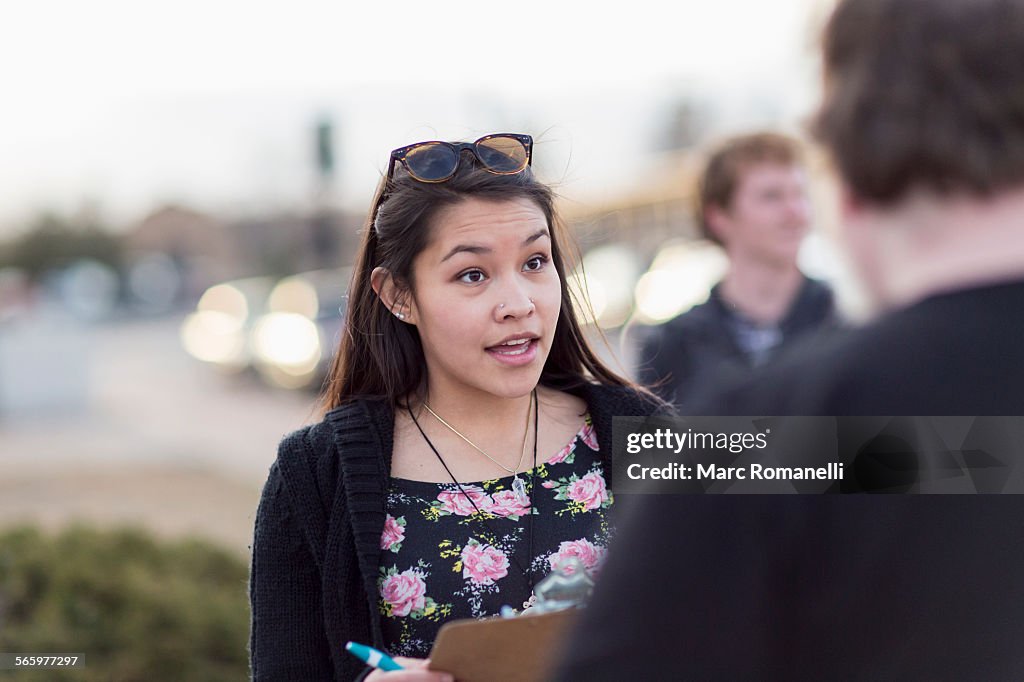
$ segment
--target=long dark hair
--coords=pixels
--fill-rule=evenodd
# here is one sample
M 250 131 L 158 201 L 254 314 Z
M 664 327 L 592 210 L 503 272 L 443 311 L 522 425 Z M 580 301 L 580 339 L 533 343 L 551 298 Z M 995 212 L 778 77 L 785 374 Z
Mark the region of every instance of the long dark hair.
M 428 245 L 430 222 L 439 209 L 473 197 L 491 200 L 530 199 L 541 209 L 547 220 L 551 234 L 552 261 L 561 282 L 561 306 L 551 349 L 540 378 L 540 384 L 565 391 L 593 381 L 616 386 L 636 386 L 607 368 L 589 347 L 578 321 L 572 293 L 566 280 L 566 230 L 556 210 L 553 190 L 535 178 L 530 168 L 513 175 L 498 175 L 478 168 L 465 154 L 455 176 L 442 183 L 422 183 L 399 171 L 391 180 L 381 179 L 364 230 L 348 293 L 347 315 L 339 350 L 335 355 L 320 400 L 324 413 L 354 399 L 385 399 L 395 406 L 404 396 L 415 395 L 425 386 L 426 363 L 417 327 L 398 320 L 381 301 L 371 285 L 371 272 L 378 266 L 388 269 L 397 286 L 411 290 L 413 260 Z

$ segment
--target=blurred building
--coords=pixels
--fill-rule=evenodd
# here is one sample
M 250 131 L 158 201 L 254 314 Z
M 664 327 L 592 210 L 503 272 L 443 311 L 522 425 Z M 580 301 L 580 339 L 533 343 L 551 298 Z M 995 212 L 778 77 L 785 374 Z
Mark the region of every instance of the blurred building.
M 134 264 L 157 258 L 169 259 L 181 279 L 181 296 L 187 300 L 199 296 L 209 286 L 246 269 L 242 256 L 237 249 L 225 223 L 211 216 L 181 206 L 165 206 L 148 215 L 125 235 L 125 249 L 128 262 Z
M 311 214 L 283 214 L 226 221 L 182 206 L 166 206 L 150 214 L 126 235 L 125 242 L 128 261 L 146 271 L 141 277 L 140 290 L 171 287 L 168 269 L 179 279 L 174 299 L 189 305 L 194 304 L 206 289 L 222 281 L 267 274 L 286 275 L 308 270 L 348 265 L 354 256 L 363 216 L 330 211 L 318 211 Z M 155 279 L 161 283 L 159 288 L 145 283 Z
M 589 204 L 584 207 L 566 207 L 566 217 L 581 248 L 585 253 L 593 247 L 615 243 L 627 244 L 643 260 L 650 261 L 665 242 L 677 238 L 696 239 L 700 235 L 693 218 L 693 203 L 696 178 L 700 168 L 701 159 L 691 151 L 683 150 L 663 154 L 645 175 L 643 184 L 635 186 L 626 192 L 599 204 Z
M 305 271 L 349 265 L 354 258 L 358 243 L 358 234 L 365 216 L 333 211 L 318 211 L 311 214 L 284 214 L 239 220 L 228 225 L 227 232 L 238 258 L 248 269 L 237 276 L 271 274 L 284 275 Z

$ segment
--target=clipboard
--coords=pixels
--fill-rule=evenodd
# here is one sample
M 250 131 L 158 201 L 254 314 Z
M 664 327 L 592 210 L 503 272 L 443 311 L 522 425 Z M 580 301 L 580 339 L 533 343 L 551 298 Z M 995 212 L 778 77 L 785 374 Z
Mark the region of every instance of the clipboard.
M 578 614 L 578 609 L 570 608 L 537 615 L 524 615 L 511 618 L 494 617 L 483 620 L 463 619 L 450 622 L 442 626 L 431 651 L 429 669 L 452 673 L 458 682 L 542 682 L 549 678 L 565 639 Z

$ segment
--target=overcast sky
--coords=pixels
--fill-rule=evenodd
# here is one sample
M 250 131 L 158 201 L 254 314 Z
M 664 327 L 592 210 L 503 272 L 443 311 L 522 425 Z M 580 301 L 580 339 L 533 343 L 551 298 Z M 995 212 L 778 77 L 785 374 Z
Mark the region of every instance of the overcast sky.
M 817 87 L 811 11 L 821 0 L 719 0 L 715 2 L 632 0 L 600 13 L 594 3 L 529 0 L 501 4 L 456 0 L 442 3 L 200 0 L 80 2 L 40 0 L 8 5 L 0 15 L 0 67 L 4 100 L 0 112 L 0 231 L 10 229 L 45 207 L 67 211 L 93 201 L 115 225 L 126 225 L 162 202 L 180 202 L 217 213 L 240 214 L 304 206 L 312 194 L 312 128 L 318 117 L 327 116 L 337 125 L 338 170 L 336 200 L 352 208 L 364 207 L 391 148 L 424 138 L 465 139 L 500 130 L 530 132 L 539 137 L 536 163 L 548 179 L 561 182 L 564 194 L 582 200 L 628 190 L 643 178 L 669 105 L 683 97 L 709 102 L 710 127 L 721 132 L 768 121 L 792 129 L 808 111 Z

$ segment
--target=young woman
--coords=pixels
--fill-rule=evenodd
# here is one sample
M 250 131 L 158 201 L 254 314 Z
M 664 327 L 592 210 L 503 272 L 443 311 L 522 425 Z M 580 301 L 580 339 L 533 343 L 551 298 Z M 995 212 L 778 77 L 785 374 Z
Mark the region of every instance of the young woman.
M 563 237 L 551 189 L 537 181 L 531 172 L 532 140 L 528 135 L 497 134 L 469 143 L 423 142 L 395 150 L 371 210 L 350 288 L 346 329 L 325 389 L 323 420 L 283 439 L 257 511 L 250 589 L 252 609 L 251 658 L 254 679 L 350 680 L 369 673 L 369 680 L 442 680 L 444 675 L 425 671 L 423 661 L 441 624 L 450 619 L 494 615 L 505 603 L 520 609 L 530 601 L 536 583 L 571 557 L 579 557 L 588 571 L 597 572 L 609 535 L 612 415 L 649 415 L 665 405 L 607 369 L 586 345 L 566 282 Z M 343 648 L 349 639 L 403 656 L 406 671 L 371 672 Z

